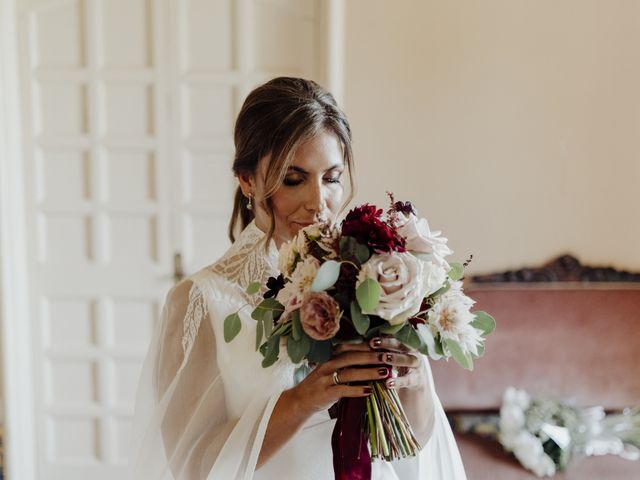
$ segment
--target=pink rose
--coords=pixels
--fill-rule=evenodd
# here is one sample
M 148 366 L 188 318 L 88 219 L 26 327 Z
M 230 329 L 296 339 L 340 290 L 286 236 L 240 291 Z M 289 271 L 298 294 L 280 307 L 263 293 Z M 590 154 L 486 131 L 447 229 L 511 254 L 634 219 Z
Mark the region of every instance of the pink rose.
M 315 340 L 326 340 L 332 338 L 339 330 L 341 314 L 340 308 L 337 302 L 325 292 L 309 293 L 303 301 L 300 310 L 300 318 L 303 329 L 309 337 Z

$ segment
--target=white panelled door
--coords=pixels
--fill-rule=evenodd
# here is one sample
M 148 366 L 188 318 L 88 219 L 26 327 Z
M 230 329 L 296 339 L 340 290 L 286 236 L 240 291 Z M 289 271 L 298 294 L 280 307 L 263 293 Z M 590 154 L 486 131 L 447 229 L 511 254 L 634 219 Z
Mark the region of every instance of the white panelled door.
M 232 199 L 233 122 L 245 95 L 256 85 L 273 76 L 285 74 L 324 80 L 327 60 L 325 49 L 328 21 L 323 0 L 17 0 L 19 22 L 28 231 L 31 251 L 35 410 L 39 478 L 73 480 L 123 478 L 135 392 L 140 367 L 166 292 L 174 279 L 174 254 L 180 254 L 186 274 L 213 262 L 228 246 L 226 231 Z

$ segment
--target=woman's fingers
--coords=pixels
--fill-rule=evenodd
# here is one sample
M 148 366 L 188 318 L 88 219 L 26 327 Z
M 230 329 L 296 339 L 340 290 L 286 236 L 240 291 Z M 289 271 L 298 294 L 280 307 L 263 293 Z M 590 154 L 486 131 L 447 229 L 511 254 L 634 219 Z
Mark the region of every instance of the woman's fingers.
M 375 355 L 377 355 L 379 361 L 383 363 L 397 367 L 405 367 L 416 368 L 420 366 L 420 359 L 415 355 L 410 353 L 388 352 L 379 352 Z
M 371 351 L 369 344 L 361 341 L 357 343 L 348 343 L 340 344 L 334 347 L 333 351 L 334 355 L 338 355 L 345 352 L 350 351 Z
M 412 350 L 397 339 L 393 337 L 385 336 L 371 338 L 368 343 L 372 349 L 381 350 L 387 350 L 399 352 L 406 352 Z
M 365 368 L 347 368 L 337 371 L 337 379 L 340 384 L 352 382 L 359 382 L 383 380 L 390 376 L 391 372 L 391 367 L 379 366 L 381 367 Z M 333 383 L 333 374 L 331 379 Z
M 337 398 L 344 397 L 358 397 L 367 396 L 372 393 L 371 387 L 365 385 L 363 386 L 337 385 L 333 391 L 337 396 Z
M 347 351 L 336 356 L 327 362 L 319 366 L 318 369 L 320 374 L 331 375 L 333 372 L 342 368 L 358 365 L 375 365 L 383 363 L 385 362 L 379 358 L 379 353 L 368 349 L 364 351 Z

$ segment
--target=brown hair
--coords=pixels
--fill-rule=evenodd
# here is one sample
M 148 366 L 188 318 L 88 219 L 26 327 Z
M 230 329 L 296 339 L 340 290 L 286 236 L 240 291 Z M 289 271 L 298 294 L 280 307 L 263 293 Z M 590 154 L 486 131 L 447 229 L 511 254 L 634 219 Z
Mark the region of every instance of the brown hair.
M 345 115 L 339 108 L 333 96 L 314 81 L 289 77 L 278 77 L 254 89 L 247 97 L 236 120 L 234 133 L 235 151 L 233 169 L 235 176 L 246 171 L 256 176 L 259 160 L 266 156 L 270 156 L 265 172 L 265 193 L 259 204 L 268 214 L 271 220 L 266 243 L 273 237 L 275 226 L 271 197 L 280 187 L 292 162 L 297 148 L 303 143 L 324 131 L 334 134 L 341 143 L 345 165 L 349 172 L 350 192 L 343 208 L 350 202 L 354 193 L 353 170 L 353 156 L 351 142 L 351 130 Z M 233 243 L 236 234 L 247 226 L 254 218 L 253 212 L 247 208 L 248 200 L 238 185 L 235 195 L 234 205 L 228 231 L 229 237 Z

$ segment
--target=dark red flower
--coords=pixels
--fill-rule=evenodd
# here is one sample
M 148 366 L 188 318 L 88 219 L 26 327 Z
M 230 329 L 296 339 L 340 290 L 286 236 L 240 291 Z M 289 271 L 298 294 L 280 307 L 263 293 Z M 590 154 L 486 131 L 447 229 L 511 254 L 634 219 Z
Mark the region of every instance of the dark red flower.
M 343 236 L 350 236 L 355 238 L 358 242 L 366 245 L 376 252 L 405 252 L 405 239 L 397 233 L 396 229 L 382 220 L 382 210 L 373 205 L 368 204 L 364 204 L 351 210 L 344 219 L 341 230 Z

